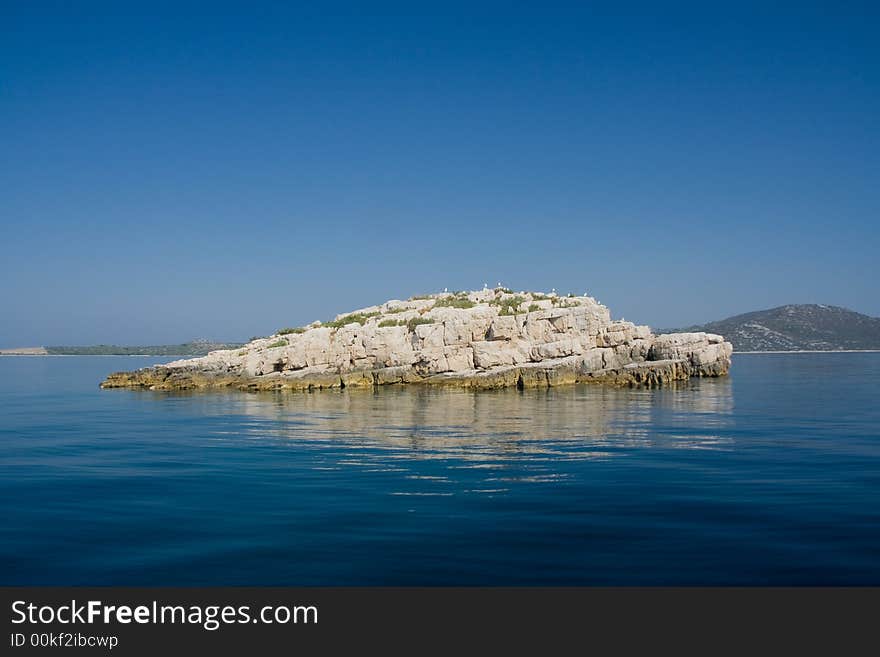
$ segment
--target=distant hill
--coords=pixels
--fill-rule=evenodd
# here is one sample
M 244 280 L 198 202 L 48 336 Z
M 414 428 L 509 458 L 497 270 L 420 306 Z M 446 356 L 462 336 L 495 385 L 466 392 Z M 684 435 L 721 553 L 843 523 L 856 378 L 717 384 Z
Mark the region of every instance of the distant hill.
M 767 310 L 756 311 L 701 325 L 678 329 L 665 330 L 661 332 L 702 331 L 720 334 L 732 343 L 735 351 L 859 350 L 880 349 L 880 318 L 871 317 L 840 307 L 825 305 L 808 304 L 804 305 L 787 305 Z
M 46 353 L 53 355 L 138 355 L 161 356 L 202 356 L 212 351 L 224 349 L 232 349 L 240 347 L 242 343 L 220 343 L 208 340 L 199 339 L 186 343 L 171 345 L 135 346 L 102 345 L 84 346 L 45 346 Z

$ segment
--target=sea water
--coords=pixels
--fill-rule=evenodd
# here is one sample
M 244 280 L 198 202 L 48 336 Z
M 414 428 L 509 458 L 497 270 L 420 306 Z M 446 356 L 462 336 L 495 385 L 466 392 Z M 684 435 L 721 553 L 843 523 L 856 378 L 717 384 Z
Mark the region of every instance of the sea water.
M 0 357 L 0 585 L 725 585 L 880 584 L 880 353 L 735 355 L 730 377 L 653 390 L 580 385 L 538 390 L 462 391 L 393 386 L 376 389 L 286 393 L 201 392 L 183 393 L 98 389 L 107 373 L 154 364 L 162 359 L 141 357 Z

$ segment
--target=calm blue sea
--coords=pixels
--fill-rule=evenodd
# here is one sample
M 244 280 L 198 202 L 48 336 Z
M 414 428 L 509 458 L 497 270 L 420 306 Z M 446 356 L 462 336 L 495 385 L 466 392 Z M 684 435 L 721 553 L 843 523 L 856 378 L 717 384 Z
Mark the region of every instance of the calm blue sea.
M 729 379 L 695 381 L 679 389 L 647 390 L 581 386 L 542 390 L 484 392 L 440 391 L 391 387 L 378 390 L 282 394 L 219 393 L 176 394 L 97 388 L 106 373 L 155 363 L 162 359 L 123 357 L 1 357 L 0 367 L 0 584 L 203 585 L 409 585 L 546 584 L 691 585 L 880 584 L 880 353 L 842 354 L 737 355 Z

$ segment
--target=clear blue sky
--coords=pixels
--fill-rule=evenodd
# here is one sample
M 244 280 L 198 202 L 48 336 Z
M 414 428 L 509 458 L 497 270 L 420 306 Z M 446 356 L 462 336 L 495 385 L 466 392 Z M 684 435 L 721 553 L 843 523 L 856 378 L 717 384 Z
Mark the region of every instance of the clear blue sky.
M 877 39 L 879 12 L 869 3 L 792 4 L 790 8 L 709 3 L 532 3 L 527 9 L 508 3 L 325 3 L 54 3 L 5 1 L 0 15 L 0 345 L 178 342 L 195 337 L 244 339 L 390 298 L 501 282 L 512 288 L 589 292 L 627 319 L 659 326 L 685 325 L 785 303 L 828 302 L 880 316 L 880 50 Z

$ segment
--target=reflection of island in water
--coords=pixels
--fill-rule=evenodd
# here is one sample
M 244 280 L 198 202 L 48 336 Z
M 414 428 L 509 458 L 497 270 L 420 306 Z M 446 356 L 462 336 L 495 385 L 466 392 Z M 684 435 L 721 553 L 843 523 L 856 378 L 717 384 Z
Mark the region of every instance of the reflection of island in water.
M 544 389 L 483 391 L 388 387 L 374 392 L 354 389 L 289 394 L 192 394 L 186 402 L 204 405 L 204 413 L 237 417 L 217 433 L 217 440 L 256 440 L 297 449 L 297 455 L 313 460 L 313 470 L 397 473 L 405 479 L 464 484 L 457 492 L 502 492 L 509 481 L 552 481 L 571 476 L 571 468 L 560 467 L 567 462 L 625 457 L 646 449 L 724 449 L 730 440 L 715 433 L 729 425 L 733 402 L 729 379 L 698 379 L 671 389 L 612 388 L 583 385 Z M 394 494 L 454 494 L 448 490 L 388 491 Z M 167 393 L 174 398 L 182 393 Z

